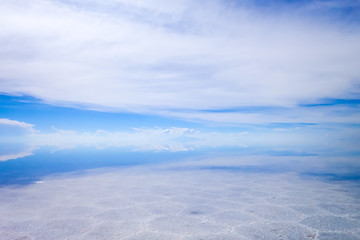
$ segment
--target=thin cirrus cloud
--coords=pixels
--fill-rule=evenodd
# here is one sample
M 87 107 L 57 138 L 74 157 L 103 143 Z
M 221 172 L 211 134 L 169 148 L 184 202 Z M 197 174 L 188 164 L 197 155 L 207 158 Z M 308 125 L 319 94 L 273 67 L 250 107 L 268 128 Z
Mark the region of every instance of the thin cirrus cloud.
M 347 21 L 337 14 L 338 9 L 359 8 L 359 3 L 346 1 L 341 5 L 335 1 L 310 1 L 287 8 L 278 9 L 261 7 L 254 1 L 245 1 L 243 5 L 232 1 L 213 1 L 179 0 L 169 2 L 160 0 L 148 2 L 139 0 L 83 1 L 38 0 L 30 1 L 7 0 L 0 3 L 0 40 L 0 92 L 11 94 L 24 94 L 34 96 L 52 104 L 82 106 L 90 109 L 147 113 L 194 119 L 229 122 L 313 122 L 330 121 L 337 107 L 319 108 L 320 114 L 306 107 L 298 108 L 300 104 L 317 103 L 325 99 L 355 99 L 359 97 L 360 75 L 360 27 L 353 18 Z M 283 108 L 282 115 L 260 111 L 255 114 L 244 113 L 228 114 L 213 112 L 204 113 L 200 110 L 226 109 L 258 106 Z M 352 109 L 348 109 L 347 118 L 334 117 L 334 121 L 355 122 L 359 119 Z M 296 114 L 297 109 L 308 115 Z

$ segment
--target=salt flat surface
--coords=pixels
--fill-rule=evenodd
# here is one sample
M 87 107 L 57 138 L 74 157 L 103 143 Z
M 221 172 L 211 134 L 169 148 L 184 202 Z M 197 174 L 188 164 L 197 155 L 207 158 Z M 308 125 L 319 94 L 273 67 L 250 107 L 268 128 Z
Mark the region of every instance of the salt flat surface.
M 292 240 L 306 239 L 310 240 L 319 239 L 335 240 L 360 239 L 360 189 L 359 184 L 345 181 L 338 182 L 322 181 L 318 179 L 305 179 L 292 174 L 248 173 L 232 171 L 155 169 L 147 169 L 143 167 L 136 167 L 125 169 L 112 169 L 90 172 L 80 175 L 71 174 L 49 177 L 36 184 L 20 186 L 9 186 L 0 188 L 0 239 L 5 240 L 48 239 L 74 239 L 78 240 L 101 239 L 124 239 L 158 240 L 165 239 L 197 240 L 264 239 L 268 240 L 277 239 Z

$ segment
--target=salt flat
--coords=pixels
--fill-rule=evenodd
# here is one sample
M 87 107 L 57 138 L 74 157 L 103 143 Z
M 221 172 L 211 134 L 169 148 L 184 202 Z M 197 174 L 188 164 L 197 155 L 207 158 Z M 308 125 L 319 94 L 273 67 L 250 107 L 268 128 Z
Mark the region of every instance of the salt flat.
M 201 169 L 151 168 L 142 166 L 138 167 L 96 170 L 89 171 L 83 174 L 67 174 L 45 177 L 42 182 L 21 186 L 5 186 L 0 189 L 0 239 L 6 240 L 45 239 L 72 239 L 77 240 L 100 239 L 121 239 L 125 240 L 136 239 L 146 240 L 151 239 L 213 240 L 242 239 L 285 239 L 332 240 L 360 239 L 360 189 L 358 183 L 347 181 L 329 181 L 300 177 L 292 173 L 250 173 L 235 171 Z

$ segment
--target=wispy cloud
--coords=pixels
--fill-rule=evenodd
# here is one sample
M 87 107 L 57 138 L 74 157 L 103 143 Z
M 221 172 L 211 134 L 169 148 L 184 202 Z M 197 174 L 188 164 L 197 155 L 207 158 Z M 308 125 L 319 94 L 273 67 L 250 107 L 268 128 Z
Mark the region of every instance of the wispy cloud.
M 9 126 L 18 127 L 22 129 L 25 129 L 29 131 L 33 131 L 33 126 L 35 125 L 27 123 L 14 120 L 7 119 L 1 118 L 0 119 L 0 125 L 4 125 Z
M 28 137 L 31 135 L 36 133 L 36 130 L 34 129 L 34 125 L 27 123 L 8 119 L 0 118 L 0 161 L 4 161 L 23 157 L 27 156 L 32 155 L 32 153 L 35 148 L 32 144 Z
M 211 148 L 221 147 L 225 146 L 230 147 L 245 147 L 246 132 L 233 132 L 229 133 L 213 132 L 201 132 L 194 129 L 174 127 L 168 128 L 135 128 L 130 131 L 111 131 L 99 130 L 92 132 L 80 132 L 73 130 L 68 130 L 58 129 L 54 127 L 51 132 L 42 132 L 35 129 L 32 124 L 6 119 L 0 119 L 0 132 L 1 136 L 0 143 L 1 147 L 0 152 L 0 161 L 3 161 L 31 155 L 34 150 L 43 147 L 50 147 L 55 150 L 71 149 L 85 147 L 94 147 L 98 149 L 113 148 L 121 148 L 130 151 L 163 151 L 176 152 L 196 150 L 204 147 Z
M 81 132 L 74 130 L 66 130 L 54 128 L 49 132 L 38 131 L 30 124 L 22 123 L 12 120 L 0 119 L 1 146 L 0 161 L 31 155 L 34 150 L 43 147 L 51 147 L 54 151 L 61 150 L 88 147 L 100 149 L 113 148 L 119 148 L 126 151 L 160 151 L 179 152 L 208 149 L 230 148 L 237 151 L 244 150 L 251 154 L 264 154 L 269 153 L 284 154 L 327 154 L 336 155 L 357 153 L 360 140 L 360 130 L 357 126 L 326 125 L 310 125 L 298 124 L 287 127 L 281 124 L 267 127 L 255 125 L 247 132 L 231 129 L 224 131 L 198 130 L 187 128 L 172 127 L 168 128 L 135 128 L 128 131 L 111 131 L 99 130 L 91 132 Z M 23 129 L 27 131 L 18 131 Z
M 308 106 L 286 107 L 276 107 L 260 108 L 252 107 L 244 109 L 239 108 L 229 111 L 225 110 L 211 111 L 192 111 L 194 110 L 164 111 L 160 114 L 182 118 L 194 121 L 212 121 L 236 125 L 249 123 L 254 124 L 279 123 L 348 123 L 359 123 L 360 115 L 359 106 L 323 105 L 319 105 L 317 106 Z
M 13 159 L 23 158 L 24 157 L 33 155 L 33 150 L 35 149 L 16 149 L 16 152 L 14 153 L 8 153 L 10 154 L 4 153 L 2 150 L 0 153 L 0 161 L 5 161 Z
M 92 133 L 88 132 L 79 133 L 79 132 L 68 130 L 54 129 L 55 131 L 51 133 L 38 133 L 30 135 L 32 144 L 39 146 L 47 146 L 56 147 L 56 149 L 63 149 L 81 147 L 95 147 L 99 149 L 112 147 L 123 148 L 127 148 L 132 151 L 169 151 L 173 152 L 182 151 L 188 151 L 198 149 L 202 147 L 209 147 L 230 146 L 245 147 L 244 140 L 245 132 L 229 133 L 218 133 L 214 132 L 208 133 L 202 133 L 193 129 L 172 127 L 168 129 L 154 128 L 156 129 L 135 129 L 125 132 L 113 132 L 101 130 Z
M 206 109 L 223 109 L 246 106 L 273 106 L 295 108 L 298 104 L 313 103 L 325 98 L 344 99 L 359 97 L 360 75 L 360 29 L 357 24 L 348 24 L 342 19 L 329 19 L 306 13 L 304 5 L 288 12 L 264 11 L 256 5 L 235 5 L 230 1 L 210 1 L 202 2 L 190 0 L 162 1 L 129 1 L 125 0 L 97 1 L 68 1 L 46 0 L 22 1 L 7 0 L 0 3 L 0 40 L 0 92 L 21 93 L 37 97 L 49 103 L 64 105 L 81 104 L 91 109 L 126 111 L 172 115 L 191 118 L 192 113 L 178 113 L 179 108 L 194 111 Z M 226 118 L 227 122 L 233 117 L 214 112 L 201 116 L 210 119 Z M 264 120 L 263 115 L 250 116 L 247 122 Z M 291 121 L 291 117 L 283 114 L 284 121 Z M 313 10 L 320 1 L 313 1 Z

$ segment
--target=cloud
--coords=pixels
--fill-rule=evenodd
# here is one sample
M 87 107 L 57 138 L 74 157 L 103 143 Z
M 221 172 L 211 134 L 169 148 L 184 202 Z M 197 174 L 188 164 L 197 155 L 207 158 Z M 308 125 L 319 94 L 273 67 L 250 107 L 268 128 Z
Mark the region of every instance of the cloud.
M 18 148 L 15 153 L 8 153 L 8 154 L 1 151 L 0 156 L 0 161 L 5 161 L 13 159 L 23 158 L 24 157 L 33 155 L 33 150 L 35 149 L 26 149 Z
M 9 143 L 13 141 L 18 142 L 20 141 L 18 140 L 26 140 L 26 136 L 30 134 L 35 133 L 36 131 L 33 124 L 31 124 L 14 120 L 12 120 L 4 118 L 0 118 L 0 137 L 1 135 L 0 142 L 1 144 L 5 143 Z
M 33 126 L 35 125 L 27 123 L 14 120 L 7 119 L 3 118 L 0 118 L 0 125 L 11 126 L 13 127 L 17 127 L 31 131 L 33 131 Z
M 243 109 L 241 108 L 229 111 L 216 111 L 215 113 L 211 111 L 192 111 L 188 110 L 184 111 L 165 111 L 160 113 L 163 115 L 187 119 L 193 121 L 209 121 L 229 124 L 233 125 L 250 124 L 285 123 L 354 123 L 359 123 L 360 115 L 359 106 L 345 106 L 331 105 L 329 106 L 300 107 L 302 106 L 294 107 L 273 107 L 257 109 L 259 108 L 253 107 Z
M 360 91 L 360 74 L 358 70 L 360 62 L 360 29 L 356 23 L 349 24 L 343 19 L 327 18 L 323 15 L 316 17 L 317 1 L 313 1 L 312 13 L 308 14 L 309 5 L 286 11 L 264 11 L 258 6 L 235 5 L 232 1 L 206 1 L 184 0 L 168 1 L 158 0 L 149 2 L 137 0 L 85 1 L 36 0 L 32 1 L 7 0 L 0 3 L 1 24 L 0 35 L 0 92 L 25 94 L 37 97 L 48 103 L 71 106 L 81 105 L 91 109 L 136 112 L 191 118 L 194 111 L 209 109 L 223 109 L 247 106 L 272 106 L 296 109 L 299 104 L 317 102 L 325 98 L 358 98 Z M 211 119 L 225 118 L 228 122 L 232 117 L 214 112 L 202 116 Z M 250 115 L 246 112 L 245 116 L 260 121 L 265 118 L 260 114 Z M 282 121 L 292 121 L 285 113 Z
M 202 133 L 194 129 L 173 127 L 164 129 L 162 128 L 135 128 L 131 131 L 112 131 L 98 130 L 94 132 L 80 132 L 72 130 L 64 130 L 55 128 L 50 132 L 42 132 L 34 129 L 32 124 L 6 119 L 0 119 L 0 131 L 2 138 L 0 142 L 0 161 L 4 161 L 23 157 L 31 155 L 34 150 L 43 147 L 50 147 L 54 150 L 72 149 L 86 147 L 93 147 L 98 149 L 113 148 L 121 148 L 130 151 L 154 151 L 158 152 L 162 151 L 177 152 L 190 151 L 206 147 L 232 146 L 235 147 L 246 147 L 243 143 L 245 132 L 229 133 Z
M 249 155 L 267 152 L 293 152 L 302 154 L 306 153 L 328 155 L 357 154 L 360 141 L 360 130 L 357 126 L 337 124 L 319 125 L 312 125 L 296 124 L 288 126 L 283 124 L 278 124 L 274 126 L 264 126 L 256 125 L 249 127 L 247 132 L 241 131 L 235 128 L 231 128 L 226 131 L 218 129 L 218 131 L 204 130 L 200 131 L 195 129 L 174 127 L 166 128 L 137 128 L 127 131 L 111 131 L 99 130 L 91 132 L 81 132 L 73 130 L 65 130 L 54 128 L 49 132 L 37 131 L 32 124 L 6 119 L 0 119 L 0 126 L 1 140 L 0 145 L 0 161 L 4 161 L 32 155 L 34 150 L 44 147 L 49 147 L 55 151 L 66 149 L 87 148 L 87 147 L 100 149 L 117 148 L 127 151 L 133 151 L 178 152 L 202 150 L 210 148 L 214 149 L 229 148 L 238 151 L 247 151 Z
M 35 133 L 34 125 L 27 123 L 8 119 L 0 118 L 0 161 L 4 161 L 12 159 L 15 159 L 27 156 L 32 155 L 32 153 L 35 148 L 31 146 L 31 142 L 29 141 L 28 136 Z
M 201 132 L 194 129 L 173 127 L 169 128 L 135 128 L 130 131 L 112 131 L 98 130 L 94 132 L 79 132 L 72 130 L 64 130 L 55 128 L 50 132 L 42 132 L 35 129 L 32 124 L 8 119 L 0 119 L 0 132 L 2 137 L 0 143 L 0 161 L 4 161 L 23 157 L 31 155 L 34 150 L 43 147 L 50 147 L 56 150 L 71 149 L 85 147 L 94 147 L 98 149 L 113 148 L 121 148 L 130 151 L 167 151 L 174 152 L 195 150 L 205 147 L 220 147 L 222 146 L 245 147 L 244 140 L 245 132 L 222 133 L 220 132 Z
M 56 149 L 62 149 L 82 147 L 95 147 L 99 149 L 113 147 L 129 149 L 133 151 L 169 151 L 173 152 L 182 151 L 188 151 L 198 149 L 202 147 L 208 147 L 231 146 L 244 147 L 243 139 L 245 132 L 227 134 L 223 133 L 202 133 L 193 129 L 172 127 L 167 129 L 157 128 L 135 128 L 131 131 L 125 132 L 97 130 L 96 132 L 86 132 L 80 133 L 75 131 L 69 130 L 54 129 L 53 133 L 37 133 L 31 135 L 31 142 L 37 146 L 47 146 L 56 147 Z

